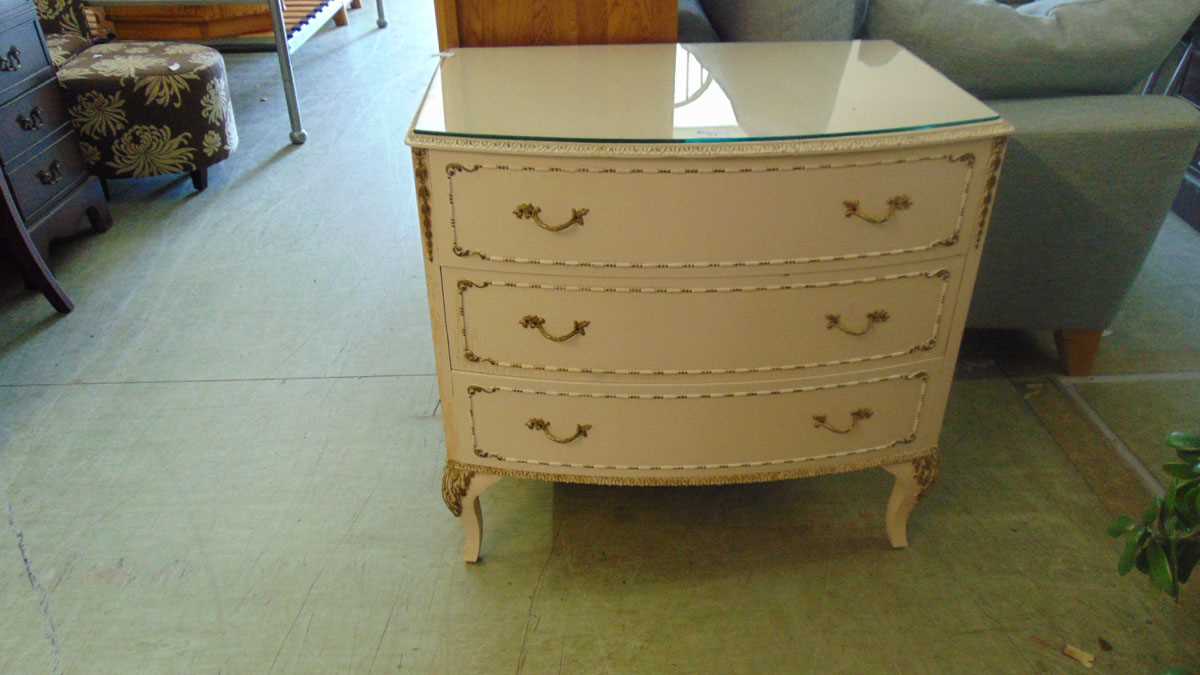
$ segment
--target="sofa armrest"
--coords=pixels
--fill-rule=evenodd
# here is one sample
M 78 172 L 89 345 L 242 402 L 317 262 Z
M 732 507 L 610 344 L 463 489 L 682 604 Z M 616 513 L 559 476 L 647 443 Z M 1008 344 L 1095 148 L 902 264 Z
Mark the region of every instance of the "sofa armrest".
M 994 101 L 988 103 L 1016 127 L 1016 133 L 1010 142 L 969 320 L 974 326 L 1014 328 L 1099 330 L 1110 324 L 1148 254 L 1180 185 L 1183 173 L 1200 140 L 1200 112 L 1184 100 L 1164 97 L 1119 95 Z
M 699 0 L 678 0 L 678 41 L 682 43 L 705 43 L 720 42 L 720 39 L 701 5 Z

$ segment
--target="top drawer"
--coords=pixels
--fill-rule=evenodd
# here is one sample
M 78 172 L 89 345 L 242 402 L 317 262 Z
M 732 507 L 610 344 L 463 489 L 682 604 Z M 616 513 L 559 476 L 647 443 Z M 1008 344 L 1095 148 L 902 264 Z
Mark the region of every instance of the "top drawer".
M 440 184 L 434 191 L 440 229 L 436 236 L 444 263 L 462 265 L 470 261 L 612 268 L 696 268 L 749 267 L 847 260 L 951 249 L 959 246 L 982 161 L 977 160 L 980 145 L 902 151 L 792 158 L 627 161 L 451 155 L 439 155 L 432 168 Z
M 0 101 L 5 101 L 18 93 L 30 83 L 26 82 L 49 68 L 48 57 L 41 40 L 36 19 L 31 19 L 0 32 Z

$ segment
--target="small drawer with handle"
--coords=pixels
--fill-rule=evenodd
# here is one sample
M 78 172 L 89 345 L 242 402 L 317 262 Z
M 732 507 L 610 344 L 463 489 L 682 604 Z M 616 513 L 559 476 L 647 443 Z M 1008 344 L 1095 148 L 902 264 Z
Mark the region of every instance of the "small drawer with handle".
M 440 245 L 443 264 L 460 266 L 493 263 L 555 266 L 560 269 L 689 269 L 748 268 L 886 257 L 905 254 L 936 254 L 956 250 L 978 216 L 987 144 L 973 144 L 829 157 L 687 160 L 593 160 L 440 154 L 431 169 L 439 181 L 433 212 L 446 215 L 433 237 Z
M 838 380 L 805 380 L 777 383 L 750 382 L 722 387 L 663 388 L 554 384 L 530 380 L 454 375 L 455 416 L 465 461 L 489 460 L 511 465 L 535 465 L 582 469 L 641 470 L 718 469 L 741 467 L 784 466 L 916 446 L 922 428 L 922 411 L 937 370 L 883 371 L 875 370 Z
M 79 182 L 88 172 L 80 154 L 76 133 L 68 132 L 36 155 L 9 170 L 8 175 L 15 199 L 24 218 L 30 219 L 57 194 Z
M 50 66 L 48 57 L 39 35 L 36 21 L 31 20 L 14 26 L 0 32 L 0 100 L 4 100 L 17 92 L 11 90 Z
M 527 376 L 579 373 L 646 376 L 796 373 L 837 366 L 878 367 L 904 359 L 915 360 L 943 353 L 958 288 L 960 261 L 952 261 L 786 277 L 739 277 L 714 279 L 645 280 L 563 277 L 529 277 L 447 268 L 443 274 L 452 366 L 456 369 Z
M 35 144 L 52 134 L 69 121 L 69 118 L 63 98 L 55 80 L 51 78 L 20 97 L 0 106 L 0 161 L 8 163 Z

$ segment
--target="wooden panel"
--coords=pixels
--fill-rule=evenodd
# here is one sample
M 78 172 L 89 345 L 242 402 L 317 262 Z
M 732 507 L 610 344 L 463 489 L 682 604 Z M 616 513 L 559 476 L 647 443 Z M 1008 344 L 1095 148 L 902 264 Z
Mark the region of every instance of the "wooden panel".
M 435 0 L 440 45 L 443 50 L 459 47 L 638 43 L 669 43 L 677 40 L 677 0 Z

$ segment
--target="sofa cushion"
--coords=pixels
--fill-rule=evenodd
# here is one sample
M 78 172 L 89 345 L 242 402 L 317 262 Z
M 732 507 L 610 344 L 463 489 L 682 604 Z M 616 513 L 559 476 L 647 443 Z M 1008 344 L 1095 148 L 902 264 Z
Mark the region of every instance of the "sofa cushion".
M 720 38 L 716 33 L 698 0 L 679 0 L 678 7 L 678 41 L 682 43 L 704 43 L 719 42 Z
M 866 13 L 867 0 L 699 0 L 721 39 L 725 41 L 771 41 L 846 40 L 859 36 Z
M 896 40 L 980 98 L 1012 98 L 1077 94 L 1126 93 L 1160 64 L 1200 12 L 1200 0 L 1040 0 L 1015 7 L 991 0 L 873 0 L 866 30 L 871 38 Z

